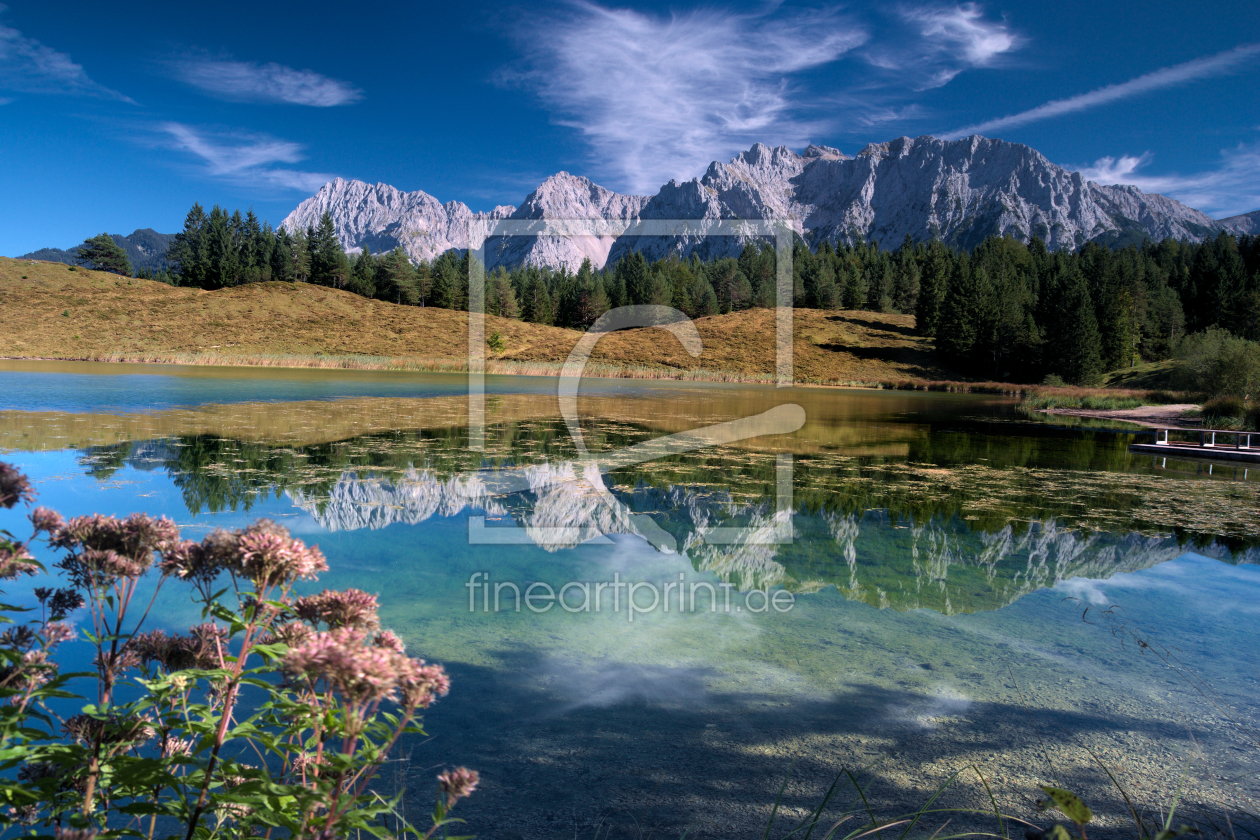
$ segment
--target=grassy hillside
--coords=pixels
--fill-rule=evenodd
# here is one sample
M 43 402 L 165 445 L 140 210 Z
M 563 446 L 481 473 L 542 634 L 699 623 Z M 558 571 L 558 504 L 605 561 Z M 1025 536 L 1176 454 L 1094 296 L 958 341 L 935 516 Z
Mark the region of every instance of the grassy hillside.
M 27 358 L 453 370 L 465 367 L 468 314 L 371 301 L 350 293 L 306 284 L 264 283 L 214 291 L 179 288 L 53 263 L 0 258 L 0 315 L 7 326 L 0 340 L 0 357 Z M 962 379 L 935 364 L 931 342 L 913 334 L 913 317 L 865 312 L 797 310 L 794 314 L 795 377 L 802 382 L 872 383 L 880 381 Z M 772 377 L 774 369 L 774 311 L 752 310 L 697 320 L 705 350 L 699 359 L 690 357 L 673 337 L 657 329 L 630 330 L 609 336 L 599 344 L 589 372 L 638 376 L 680 375 L 754 380 Z M 486 316 L 486 333 L 500 333 L 504 350 L 488 354 L 490 372 L 554 373 L 578 340 L 580 332 Z

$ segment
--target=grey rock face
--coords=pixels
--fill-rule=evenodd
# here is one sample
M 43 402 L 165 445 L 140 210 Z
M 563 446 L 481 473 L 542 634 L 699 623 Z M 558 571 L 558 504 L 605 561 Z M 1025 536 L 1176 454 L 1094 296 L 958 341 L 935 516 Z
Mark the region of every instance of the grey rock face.
M 469 222 L 475 218 L 503 219 L 511 214 L 515 208 L 501 205 L 488 213 L 474 213 L 462 202 L 453 201 L 443 204 L 423 191 L 407 193 L 382 183 L 375 184 L 338 178 L 322 187 L 316 195 L 304 201 L 280 223 L 289 231 L 317 226 L 324 212 L 331 213 L 341 246 L 352 254 L 367 246 L 374 253 L 387 252 L 401 245 L 413 260 L 431 260 L 449 249 L 463 250 L 467 248 Z
M 473 213 L 465 204 L 455 201 L 442 204 L 424 191 L 406 193 L 388 185 L 336 179 L 299 205 L 281 224 L 290 231 L 317 225 L 324 212 L 331 212 L 342 247 L 353 253 L 367 246 L 376 254 L 401 246 L 413 260 L 430 260 L 449 249 L 464 250 L 469 247 L 469 223 L 474 220 L 588 220 L 633 221 L 648 198 L 616 194 L 584 178 L 560 171 L 543 182 L 518 208 L 502 205 L 487 213 Z M 487 268 L 525 264 L 556 267 L 566 265 L 574 272 L 587 257 L 597 269 L 603 266 L 613 242 L 613 237 L 510 236 L 492 238 L 487 244 Z
M 746 238 L 704 236 L 720 220 L 784 220 L 814 248 L 826 240 L 832 244 L 877 241 L 886 247 L 897 247 L 907 235 L 917 242 L 934 238 L 968 249 L 991 235 L 1011 235 L 1024 241 L 1037 235 L 1052 249 L 1075 248 L 1090 240 L 1112 245 L 1171 237 L 1199 241 L 1227 228 L 1240 233 L 1258 229 L 1257 213 L 1218 221 L 1164 196 L 1144 193 L 1132 186 L 1101 186 L 1056 165 L 1028 146 L 976 136 L 949 142 L 926 136 L 869 144 L 852 158 L 827 146 L 811 145 L 802 153 L 757 144 L 727 163 L 713 162 L 703 176 L 682 183 L 671 181 L 652 197 L 621 195 L 563 171 L 547 179 L 515 209 L 505 206 L 477 215 L 459 201 L 442 204 L 424 192 L 405 193 L 387 185 L 337 179 L 303 202 L 282 224 L 289 229 L 316 224 L 325 209 L 332 214 L 343 247 L 353 251 L 366 246 L 379 253 L 401 244 L 413 259 L 430 259 L 449 249 L 467 249 L 469 222 L 475 219 L 529 221 L 595 219 L 626 223 L 642 220 L 690 220 L 698 232 L 681 236 L 609 236 L 569 237 L 542 235 L 492 237 L 487 243 L 487 268 L 526 264 L 576 269 L 585 258 L 598 268 L 636 249 L 652 260 L 668 255 L 712 257 L 739 254 Z
M 572 220 L 601 220 L 626 223 L 636 221 L 649 197 L 617 194 L 593 183 L 589 179 L 562 171 L 546 179 L 508 218 L 513 221 Z M 603 268 L 616 236 L 561 236 L 549 235 L 527 236 L 490 237 L 486 244 L 486 260 L 488 267 L 528 265 L 558 267 L 565 266 L 572 272 L 577 270 L 584 259 L 589 259 L 595 268 Z
M 1260 233 L 1260 210 L 1249 213 L 1233 216 L 1218 220 L 1221 225 L 1228 230 L 1238 235 L 1248 234 L 1253 235 Z
M 681 184 L 670 182 L 642 210 L 642 219 L 696 218 L 703 225 L 719 219 L 787 219 L 810 245 L 877 241 L 887 247 L 897 247 L 906 236 L 918 242 L 934 238 L 968 249 L 993 234 L 1042 238 L 1050 249 L 1074 248 L 1092 239 L 1112 244 L 1173 236 L 1197 241 L 1222 229 L 1220 222 L 1164 196 L 1145 194 L 1131 186 L 1100 186 L 1054 164 L 1029 146 L 975 136 L 956 141 L 904 137 L 885 143 L 867 145 L 853 159 L 825 147 L 809 146 L 801 156 L 784 147 L 771 149 L 759 143 L 727 164 L 713 163 L 703 177 Z M 737 237 L 704 241 L 643 237 L 617 243 L 609 257 L 615 260 L 632 248 L 653 259 L 672 253 L 685 256 L 696 250 L 706 257 L 738 254 L 745 242 Z

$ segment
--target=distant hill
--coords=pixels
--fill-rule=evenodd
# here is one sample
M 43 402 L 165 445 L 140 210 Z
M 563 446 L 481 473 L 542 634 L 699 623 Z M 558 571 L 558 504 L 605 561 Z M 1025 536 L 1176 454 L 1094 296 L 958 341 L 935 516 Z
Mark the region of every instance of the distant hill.
M 468 313 L 432 307 L 398 305 L 308 283 L 254 283 L 211 291 L 134 279 L 52 263 L 0 258 L 0 320 L 6 324 L 4 357 L 156 361 L 192 363 L 465 370 L 467 365 Z M 939 366 L 931 339 L 913 334 L 913 316 L 859 311 L 799 310 L 794 311 L 794 369 L 798 381 L 846 383 L 965 378 Z M 699 368 L 720 378 L 772 380 L 775 370 L 775 310 L 752 309 L 695 320 L 705 350 L 693 359 L 677 340 L 656 329 L 620 330 L 601 341 L 592 356 L 592 375 L 674 377 Z M 583 333 L 486 315 L 486 334 L 499 333 L 504 349 L 488 355 L 487 368 L 492 373 L 556 374 Z
M 153 272 L 165 270 L 170 265 L 164 256 L 175 234 L 161 234 L 150 228 L 138 229 L 128 236 L 110 234 L 111 238 L 125 250 L 134 270 L 145 268 Z M 44 248 L 22 255 L 17 259 L 32 259 L 76 265 L 78 245 L 69 249 L 51 248 Z

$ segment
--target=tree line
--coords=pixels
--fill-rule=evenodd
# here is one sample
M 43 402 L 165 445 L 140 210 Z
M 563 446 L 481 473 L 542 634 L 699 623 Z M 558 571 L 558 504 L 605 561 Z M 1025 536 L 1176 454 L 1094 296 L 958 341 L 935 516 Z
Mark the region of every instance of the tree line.
M 917 333 L 934 338 L 943 362 L 970 375 L 1008 381 L 1040 381 L 1051 375 L 1073 383 L 1091 383 L 1103 372 L 1173 355 L 1184 335 L 1216 329 L 1250 341 L 1260 340 L 1260 237 L 1222 234 L 1198 244 L 1170 239 L 1112 250 L 1091 242 L 1075 252 L 1050 252 L 1037 237 L 1026 244 L 1009 237 L 990 237 L 968 254 L 936 241 L 918 244 L 908 238 L 895 250 L 882 250 L 876 242 L 809 248 L 800 240 L 793 248 L 793 306 L 828 310 L 842 309 L 914 314 Z M 449 251 L 430 261 L 413 262 L 400 247 L 378 257 L 366 249 L 352 256 L 341 250 L 330 214 L 305 230 L 273 229 L 252 214 L 193 206 L 166 257 L 173 263 L 172 283 L 212 289 L 270 280 L 308 282 L 400 304 L 463 310 L 468 306 L 469 254 Z M 663 304 L 696 318 L 776 304 L 777 258 L 770 244 L 749 241 L 738 257 L 648 260 L 636 251 L 599 270 L 586 261 L 576 271 L 530 266 L 495 269 L 486 275 L 485 308 L 489 314 L 582 330 L 611 308 L 631 304 Z

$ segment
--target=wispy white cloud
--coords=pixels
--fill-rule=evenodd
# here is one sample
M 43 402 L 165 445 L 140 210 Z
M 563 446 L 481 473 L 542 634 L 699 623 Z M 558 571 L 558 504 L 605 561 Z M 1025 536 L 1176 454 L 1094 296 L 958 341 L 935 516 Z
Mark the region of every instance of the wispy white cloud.
M 346 82 L 332 79 L 310 70 L 299 70 L 275 63 L 260 64 L 200 55 L 171 60 L 166 65 L 178 79 L 215 97 L 230 101 L 298 104 L 317 107 L 330 107 L 351 104 L 362 99 L 362 91 Z
M 1260 208 L 1260 144 L 1241 144 L 1233 148 L 1222 150 L 1219 167 L 1206 171 L 1190 174 L 1145 175 L 1140 171 L 1154 159 L 1149 152 L 1136 156 L 1128 155 L 1102 157 L 1090 166 L 1080 167 L 1079 171 L 1086 178 L 1100 184 L 1130 184 L 1144 191 L 1166 195 L 1218 218 L 1250 212 Z
M 0 24 L 0 89 L 16 92 L 85 95 L 135 104 L 133 100 L 92 80 L 81 65 L 76 63 L 66 54 L 49 47 L 11 27 Z M 0 14 L 6 11 L 6 7 L 0 3 Z
M 946 139 L 956 139 L 974 134 L 987 134 L 999 130 L 1089 109 L 1105 104 L 1196 80 L 1226 75 L 1260 57 L 1260 44 L 1246 44 L 1224 52 L 1160 69 L 1125 82 L 1106 86 L 1071 98 L 1051 101 L 1026 111 L 973 125 L 939 135 Z
M 180 123 L 168 122 L 159 126 L 167 146 L 191 154 L 200 161 L 204 174 L 214 178 L 247 186 L 260 186 L 312 193 L 335 176 L 329 174 L 296 170 L 276 165 L 298 163 L 305 157 L 302 145 L 261 135 L 205 131 Z
M 864 27 L 832 9 L 793 14 L 776 9 L 766 14 L 744 14 L 708 9 L 661 17 L 629 9 L 612 9 L 578 0 L 554 15 L 536 18 L 518 31 L 526 53 L 526 67 L 505 71 L 502 78 L 534 90 L 562 124 L 577 128 L 589 143 L 596 163 L 608 167 L 619 188 L 652 193 L 668 178 L 693 178 L 716 157 L 730 155 L 757 141 L 803 145 L 820 124 L 802 118 L 791 75 L 835 61 L 868 39 Z
M 899 69 L 910 71 L 917 69 L 927 72 L 926 79 L 919 84 L 921 88 L 941 87 L 967 68 L 990 66 L 1000 57 L 1015 50 L 1023 43 L 1023 39 L 1010 30 L 1005 23 L 987 20 L 981 7 L 975 3 L 965 3 L 957 6 L 908 8 L 901 9 L 901 16 L 919 31 L 920 40 L 917 50 L 896 63 Z

